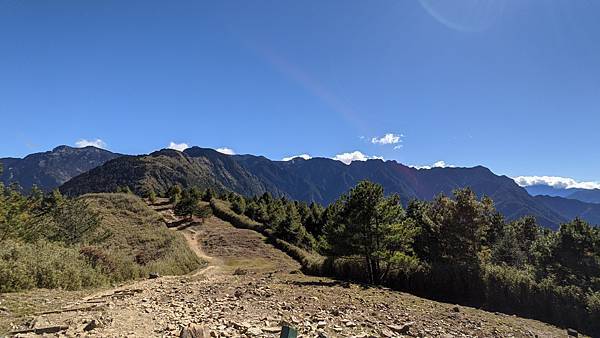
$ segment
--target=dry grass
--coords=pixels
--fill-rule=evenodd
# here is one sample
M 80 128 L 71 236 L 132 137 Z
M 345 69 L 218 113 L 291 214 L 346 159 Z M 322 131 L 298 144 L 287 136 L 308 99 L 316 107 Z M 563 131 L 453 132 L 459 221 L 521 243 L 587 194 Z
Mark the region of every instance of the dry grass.
M 195 270 L 203 263 L 187 245 L 184 237 L 180 234 L 167 229 L 161 215 L 149 207 L 139 198 L 130 194 L 90 194 L 81 197 L 89 202 L 91 208 L 98 211 L 102 217 L 102 223 L 101 227 L 111 232 L 113 236 L 97 246 L 116 260 L 117 266 L 112 273 L 112 279 L 117 281 L 145 277 L 150 272 L 157 272 L 163 275 L 174 275 L 185 274 Z
M 234 271 L 240 267 L 252 272 L 261 272 L 292 271 L 301 268 L 299 264 L 281 251 L 275 249 L 268 241 L 266 237 L 252 230 L 235 228 L 231 224 L 216 217 L 212 217 L 206 220 L 204 224 L 194 226 L 191 229 L 196 232 L 197 236 L 200 240 L 199 244 L 207 255 L 219 258 L 223 260 L 224 267 L 229 270 Z

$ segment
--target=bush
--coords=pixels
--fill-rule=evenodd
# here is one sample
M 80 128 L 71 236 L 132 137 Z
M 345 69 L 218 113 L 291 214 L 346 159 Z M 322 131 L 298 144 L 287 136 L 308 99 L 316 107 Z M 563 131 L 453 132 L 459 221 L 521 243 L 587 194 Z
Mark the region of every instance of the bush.
M 57 243 L 53 243 L 40 240 L 34 243 L 21 243 L 11 240 L 4 242 L 0 249 L 0 292 L 9 292 L 35 288 L 58 288 L 73 290 L 105 284 L 108 280 L 101 272 L 93 268 L 79 253 L 77 249 L 66 247 Z
M 250 229 L 258 232 L 269 238 L 274 237 L 274 231 L 267 227 L 262 224 L 252 220 L 246 216 L 237 214 L 230 209 L 230 203 L 219 200 L 213 199 L 209 202 L 213 210 L 213 214 L 239 228 Z

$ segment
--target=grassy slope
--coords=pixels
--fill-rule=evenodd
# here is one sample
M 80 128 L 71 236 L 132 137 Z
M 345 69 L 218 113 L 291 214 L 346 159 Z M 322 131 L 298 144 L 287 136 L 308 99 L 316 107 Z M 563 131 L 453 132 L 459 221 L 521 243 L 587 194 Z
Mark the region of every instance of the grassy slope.
M 202 263 L 196 255 L 189 249 L 183 236 L 166 228 L 161 216 L 155 211 L 150 208 L 139 198 L 133 195 L 123 194 L 89 194 L 81 197 L 88 202 L 91 208 L 98 211 L 102 218 L 101 227 L 111 232 L 113 236 L 97 246 L 104 252 L 114 259 L 119 268 L 113 272 L 113 279 L 122 280 L 146 276 L 148 272 L 157 272 L 161 274 L 185 274 L 198 268 Z
M 150 271 L 162 274 L 185 274 L 198 268 L 202 263 L 195 253 L 191 251 L 182 235 L 167 229 L 160 215 L 149 207 L 139 198 L 133 195 L 121 194 L 92 194 L 81 197 L 90 207 L 102 216 L 98 234 L 110 233 L 108 237 L 93 236 L 94 242 L 83 242 L 72 245 L 44 240 L 33 242 L 25 242 L 18 240 L 6 240 L 0 247 L 0 292 L 11 292 L 39 288 L 75 290 L 106 285 L 110 283 L 146 277 Z

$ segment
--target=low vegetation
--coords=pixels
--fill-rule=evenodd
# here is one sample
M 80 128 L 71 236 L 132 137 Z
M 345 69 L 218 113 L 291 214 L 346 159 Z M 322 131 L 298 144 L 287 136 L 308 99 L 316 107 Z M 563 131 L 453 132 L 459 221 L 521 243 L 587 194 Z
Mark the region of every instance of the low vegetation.
M 273 237 L 278 246 L 302 262 L 308 272 L 385 285 L 424 296 L 532 317 L 566 327 L 574 327 L 593 334 L 600 334 L 600 230 L 579 219 L 562 225 L 557 232 L 536 225 L 535 218 L 527 217 L 509 223 L 497 212 L 491 199 L 484 197 L 480 199 L 469 189 L 456 190 L 453 197 L 440 195 L 432 201 L 412 201 L 406 208 L 402 207 L 397 196 L 386 197 L 381 186 L 365 180 L 326 208 L 269 196 L 243 197 L 232 193 L 222 196 L 228 202 L 212 201 L 216 214 L 237 226 L 253 229 Z
M 204 220 L 212 215 L 212 209 L 207 203 L 201 204 L 200 202 L 205 195 L 205 199 L 211 200 L 212 196 L 210 190 L 203 194 L 198 188 L 191 188 L 182 192 L 180 196 L 175 195 L 175 198 L 171 198 L 169 199 L 178 201 L 174 205 L 174 211 L 176 215 L 185 217 L 190 220 L 192 220 L 194 216 L 200 218 L 203 224 Z
M 45 195 L 35 188 L 25 197 L 17 186 L 7 187 L 0 186 L 0 292 L 9 292 L 37 288 L 59 288 L 72 290 L 103 285 L 147 276 L 150 271 L 165 274 L 183 274 L 198 268 L 201 263 L 195 254 L 189 249 L 181 235 L 167 229 L 164 225 L 159 214 L 152 210 L 139 198 L 131 194 L 92 194 L 73 199 L 63 197 L 58 191 Z

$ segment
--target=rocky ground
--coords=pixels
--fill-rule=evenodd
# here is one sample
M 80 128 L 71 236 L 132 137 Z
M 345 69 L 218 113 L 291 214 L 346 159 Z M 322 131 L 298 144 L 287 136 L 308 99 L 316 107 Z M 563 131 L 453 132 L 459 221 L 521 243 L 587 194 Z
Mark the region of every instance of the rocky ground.
M 208 267 L 186 276 L 169 276 L 135 282 L 114 289 L 97 291 L 84 297 L 81 293 L 71 293 L 63 300 L 48 302 L 55 305 L 55 312 L 39 313 L 21 320 L 13 329 L 54 328 L 61 331 L 47 335 L 57 336 L 144 337 L 179 337 L 187 327 L 202 329 L 211 337 L 279 337 L 281 325 L 286 323 L 298 329 L 301 337 L 541 337 L 564 337 L 567 331 L 537 321 L 465 307 L 431 301 L 382 288 L 368 288 L 358 285 L 338 282 L 330 279 L 306 276 L 299 272 L 299 264 L 267 243 L 262 236 L 252 231 L 237 229 L 222 220 L 212 217 L 203 224 L 191 225 L 182 231 L 197 254 L 209 261 Z M 169 219 L 169 210 L 161 210 Z M 18 336 L 36 335 L 34 333 L 23 333 Z

